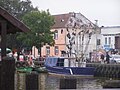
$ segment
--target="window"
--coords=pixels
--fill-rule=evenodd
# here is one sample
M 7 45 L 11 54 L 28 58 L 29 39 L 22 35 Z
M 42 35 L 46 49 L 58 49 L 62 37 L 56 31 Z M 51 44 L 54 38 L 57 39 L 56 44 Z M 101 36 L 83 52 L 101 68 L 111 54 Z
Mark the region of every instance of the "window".
M 97 45 L 100 45 L 100 39 L 97 39 Z
M 54 37 L 54 39 L 58 39 L 58 32 L 59 31 L 55 30 Z
M 55 55 L 58 55 L 59 51 L 58 46 L 55 46 Z
M 61 22 L 64 22 L 64 19 L 61 19 Z
M 57 66 L 64 66 L 64 59 L 62 58 L 58 58 Z
M 107 37 L 105 37 L 105 43 L 107 46 Z
M 50 53 L 50 47 L 46 47 L 46 55 L 49 55 Z
M 109 46 L 111 43 L 111 37 L 109 37 Z
M 61 34 L 63 34 L 63 29 L 61 29 Z

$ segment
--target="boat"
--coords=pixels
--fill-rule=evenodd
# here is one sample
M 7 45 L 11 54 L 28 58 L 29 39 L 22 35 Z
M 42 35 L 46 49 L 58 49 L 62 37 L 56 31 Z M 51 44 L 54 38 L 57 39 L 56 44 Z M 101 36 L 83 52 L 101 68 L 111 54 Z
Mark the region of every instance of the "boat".
M 59 74 L 64 75 L 73 75 L 88 76 L 94 76 L 94 69 L 96 68 L 92 67 L 85 67 L 85 65 L 82 65 L 82 67 L 76 66 L 78 65 L 74 66 L 75 65 L 69 66 L 69 58 L 61 57 L 47 57 L 45 60 L 45 66 L 49 73 Z M 85 64 L 84 62 L 83 64 Z

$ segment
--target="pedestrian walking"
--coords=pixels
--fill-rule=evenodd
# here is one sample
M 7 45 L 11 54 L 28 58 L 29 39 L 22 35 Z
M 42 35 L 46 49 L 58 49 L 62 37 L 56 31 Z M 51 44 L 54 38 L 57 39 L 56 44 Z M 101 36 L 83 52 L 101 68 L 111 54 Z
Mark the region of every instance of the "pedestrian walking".
M 108 64 L 110 60 L 110 57 L 107 51 L 106 56 L 106 60 L 107 64 Z

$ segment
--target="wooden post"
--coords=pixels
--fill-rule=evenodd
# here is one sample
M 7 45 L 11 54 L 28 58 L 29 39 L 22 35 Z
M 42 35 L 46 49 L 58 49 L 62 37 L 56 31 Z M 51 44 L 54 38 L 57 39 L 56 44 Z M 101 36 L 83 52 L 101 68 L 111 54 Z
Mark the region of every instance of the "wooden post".
M 60 79 L 60 84 L 59 88 L 62 89 L 76 89 L 77 87 L 77 79 Z
M 0 75 L 1 73 L 0 80 L 0 90 L 14 90 L 14 80 L 15 66 L 15 62 L 14 58 L 10 57 L 12 58 L 9 57 L 6 57 L 6 40 L 7 26 L 7 22 L 4 20 L 0 20 L 1 29 L 0 27 L 1 31 L 1 61 L 2 59 L 1 64 L 1 71 Z
M 1 22 L 0 20 L 1 28 L 1 58 L 5 57 L 6 55 L 6 34 L 7 30 L 5 29 L 7 29 L 7 25 L 6 21 L 2 20 Z
M 15 61 L 13 57 L 3 57 L 2 61 L 1 74 L 0 72 L 1 76 L 1 84 L 0 82 L 1 87 L 0 85 L 0 90 L 14 90 L 14 81 L 15 67 Z
M 47 73 L 44 72 L 42 73 L 43 72 L 39 73 L 39 90 L 45 90 L 46 85 L 45 82 L 46 84 L 45 80 L 46 82 Z
M 38 74 L 36 73 L 30 73 L 26 74 L 26 90 L 38 90 L 39 86 L 38 88 Z
M 2 79 L 1 75 L 2 71 L 1 70 L 1 61 L 0 64 L 0 90 L 2 86 L 1 85 L 2 81 L 1 83 L 1 77 Z
M 26 85 L 25 81 L 26 73 L 22 72 L 17 72 L 15 79 L 15 90 L 26 90 Z

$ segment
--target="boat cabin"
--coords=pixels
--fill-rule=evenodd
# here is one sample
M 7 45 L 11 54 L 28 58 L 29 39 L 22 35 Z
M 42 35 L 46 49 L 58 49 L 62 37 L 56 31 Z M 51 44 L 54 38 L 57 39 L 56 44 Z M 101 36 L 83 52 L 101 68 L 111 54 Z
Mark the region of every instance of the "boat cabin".
M 53 66 L 62 67 L 74 67 L 78 66 L 78 62 L 76 62 L 76 58 L 72 58 L 58 57 L 47 57 L 45 60 L 45 66 L 55 67 Z
M 60 67 L 64 66 L 64 61 L 66 60 L 62 57 L 47 57 L 45 60 L 45 66 L 52 66 L 50 67 L 59 66 Z

